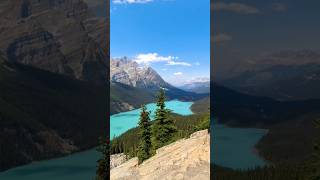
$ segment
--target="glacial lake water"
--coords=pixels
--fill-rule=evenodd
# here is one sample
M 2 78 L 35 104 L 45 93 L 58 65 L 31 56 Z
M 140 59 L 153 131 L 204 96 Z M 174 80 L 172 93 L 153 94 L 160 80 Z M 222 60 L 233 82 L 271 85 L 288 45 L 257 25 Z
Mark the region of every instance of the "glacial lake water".
M 90 180 L 94 179 L 97 162 L 101 155 L 95 150 L 90 150 L 88 151 L 82 152 L 70 155 L 65 157 L 31 163 L 31 164 L 11 169 L 7 171 L 0 173 L 0 179 L 7 180 Z M 235 169 L 243 169 L 252 168 L 256 166 L 263 166 L 266 164 L 264 160 L 257 155 L 254 149 L 255 144 L 266 134 L 266 130 L 242 128 L 230 128 L 223 125 L 219 125 L 215 124 L 213 134 L 214 138 L 213 149 L 211 159 L 218 165 Z M 110 116 L 110 133 L 111 137 L 115 135 L 117 136 L 123 133 L 129 129 L 137 126 L 139 118 L 140 109 L 130 111 L 121 113 Z M 167 107 L 177 114 L 185 115 L 189 115 L 193 113 L 190 109 L 192 102 L 169 101 L 165 103 Z M 152 112 L 151 115 L 153 118 L 156 107 L 155 103 L 147 105 L 148 110 Z
M 118 136 L 130 129 L 138 126 L 138 124 L 141 108 L 140 109 L 136 109 L 131 111 L 119 113 L 111 116 L 110 119 L 110 137 L 111 139 L 116 136 Z M 184 115 L 190 115 L 194 113 L 191 110 L 191 105 L 194 103 L 190 102 L 184 102 L 176 100 L 171 100 L 173 101 L 167 101 L 166 104 L 166 108 L 170 109 L 173 112 L 177 114 Z M 156 104 L 154 103 L 146 104 L 147 110 L 151 112 L 150 116 L 152 121 L 154 118 L 156 108 Z
M 241 169 L 245 170 L 259 166 L 262 167 L 267 164 L 265 160 L 258 156 L 255 146 L 262 137 L 267 134 L 267 130 L 262 129 L 248 128 L 231 128 L 224 125 L 218 124 L 214 124 L 213 130 L 213 134 L 211 135 L 213 144 L 213 149 L 211 152 L 211 162 L 220 166 L 226 167 L 234 169 Z
M 3 180 L 93 180 L 95 176 L 96 167 L 97 163 L 96 161 L 100 158 L 100 154 L 95 150 L 86 151 L 70 155 L 65 157 L 42 161 L 31 163 L 31 164 L 11 169 L 0 174 L 0 179 Z

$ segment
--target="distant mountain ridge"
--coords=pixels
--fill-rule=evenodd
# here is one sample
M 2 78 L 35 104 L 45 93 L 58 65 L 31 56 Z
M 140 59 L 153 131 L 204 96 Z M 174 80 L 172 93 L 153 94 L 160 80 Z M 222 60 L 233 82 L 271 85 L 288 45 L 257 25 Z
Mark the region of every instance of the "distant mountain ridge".
M 253 59 L 247 61 L 247 65 L 243 68 L 239 67 L 237 75 L 230 78 L 218 81 L 221 84 L 229 88 L 251 95 L 264 96 L 271 97 L 280 100 L 291 100 L 320 99 L 320 52 L 312 49 L 301 49 L 299 50 L 283 50 L 279 51 Z
M 208 78 L 195 78 L 197 79 L 193 79 L 187 82 L 182 86 L 178 87 L 186 91 L 188 91 L 198 93 L 210 93 L 210 79 Z

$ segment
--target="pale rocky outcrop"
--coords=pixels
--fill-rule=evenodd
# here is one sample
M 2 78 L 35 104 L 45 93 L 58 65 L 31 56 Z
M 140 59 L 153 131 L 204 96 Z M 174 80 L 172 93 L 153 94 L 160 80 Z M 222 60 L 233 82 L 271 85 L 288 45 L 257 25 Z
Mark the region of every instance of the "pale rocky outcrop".
M 157 151 L 156 155 L 152 157 L 140 165 L 139 166 L 137 158 L 130 159 L 130 160 L 116 167 L 111 169 L 111 179 L 114 180 L 176 180 L 180 179 L 195 180 L 210 180 L 210 136 L 207 130 L 202 130 L 204 131 L 199 131 L 193 134 L 187 139 L 183 139 L 161 148 Z
M 112 169 L 119 166 L 124 163 L 128 160 L 128 157 L 123 153 L 119 153 L 121 154 L 115 154 L 110 156 L 110 169 Z

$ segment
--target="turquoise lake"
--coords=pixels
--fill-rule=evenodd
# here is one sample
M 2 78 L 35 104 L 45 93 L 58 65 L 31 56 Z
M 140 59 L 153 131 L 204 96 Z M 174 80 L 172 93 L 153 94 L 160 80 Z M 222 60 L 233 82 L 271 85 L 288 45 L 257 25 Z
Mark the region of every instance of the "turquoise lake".
M 130 111 L 116 114 L 111 116 L 110 119 L 110 137 L 111 139 L 116 136 L 118 136 L 130 129 L 138 126 L 138 123 L 141 109 L 137 109 Z M 182 115 L 189 115 L 193 114 L 193 113 L 190 108 L 191 108 L 192 102 L 184 102 L 176 100 L 171 100 L 173 101 L 167 101 L 166 104 L 166 108 L 167 108 L 171 110 L 175 113 Z M 151 111 L 150 117 L 153 119 L 155 114 L 156 107 L 156 103 L 152 103 L 146 105 L 148 111 Z
M 213 151 L 211 151 L 211 162 L 224 167 L 228 167 L 234 169 L 241 169 L 245 170 L 259 166 L 262 167 L 266 165 L 266 161 L 261 158 L 257 153 L 255 149 L 255 146 L 262 137 L 267 134 L 267 130 L 262 129 L 246 128 L 232 128 L 219 124 L 215 124 L 213 128 L 214 131 L 211 137 L 213 137 Z
M 101 155 L 95 150 L 91 150 L 79 153 L 78 153 L 64 157 L 32 163 L 27 165 L 11 169 L 7 171 L 0 173 L 0 179 L 9 180 L 90 180 L 94 179 L 95 175 L 97 161 Z M 257 166 L 263 166 L 267 163 L 257 155 L 254 148 L 256 143 L 268 132 L 266 130 L 242 128 L 230 128 L 223 125 L 215 125 L 213 134 L 214 138 L 213 152 L 212 157 L 215 164 L 235 169 L 245 169 Z M 111 137 L 117 136 L 130 129 L 137 126 L 139 118 L 140 109 L 130 111 L 117 114 L 110 117 L 110 133 Z M 192 102 L 183 102 L 174 100 L 166 102 L 166 106 L 174 112 L 183 115 L 189 115 L 193 113 L 190 109 Z M 153 117 L 156 106 L 155 104 L 148 104 L 147 106 L 148 110 L 152 112 L 150 117 Z
M 95 176 L 96 166 L 96 161 L 100 158 L 100 154 L 94 150 L 91 150 L 79 153 L 68 156 L 45 161 L 35 162 L 31 164 L 15 168 L 2 173 L 0 173 L 0 179 L 3 180 L 93 180 Z

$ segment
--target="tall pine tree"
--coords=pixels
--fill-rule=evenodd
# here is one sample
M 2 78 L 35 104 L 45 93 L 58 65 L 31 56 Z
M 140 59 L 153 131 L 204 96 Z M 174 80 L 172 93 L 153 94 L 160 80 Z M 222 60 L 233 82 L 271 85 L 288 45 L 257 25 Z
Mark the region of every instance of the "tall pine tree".
M 138 161 L 140 165 L 142 162 L 150 157 L 151 157 L 152 153 L 151 135 L 151 126 L 149 114 L 150 114 L 147 110 L 146 106 L 144 105 L 143 104 L 142 109 L 140 114 L 139 129 L 139 141 L 140 139 L 138 150 L 137 157 L 138 155 Z
M 164 89 L 160 89 L 160 91 L 157 97 L 157 107 L 155 117 L 155 121 L 153 125 L 152 131 L 153 139 L 152 137 L 153 147 L 154 151 L 159 148 L 165 145 L 172 140 L 172 139 L 177 131 L 177 129 L 172 119 L 169 117 L 170 111 L 169 109 L 166 109 L 165 102 L 166 98 Z

